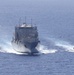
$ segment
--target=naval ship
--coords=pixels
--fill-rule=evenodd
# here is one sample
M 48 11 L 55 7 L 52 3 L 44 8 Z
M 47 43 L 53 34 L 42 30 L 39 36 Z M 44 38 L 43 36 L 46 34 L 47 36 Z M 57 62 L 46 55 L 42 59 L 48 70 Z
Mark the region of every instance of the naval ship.
M 39 40 L 38 35 L 37 26 L 34 26 L 30 24 L 23 23 L 23 24 L 15 27 L 15 32 L 14 36 L 12 40 L 12 45 L 15 51 L 16 51 L 23 54 L 32 55 L 40 55 L 39 51 L 36 49 L 36 48 L 40 41 Z

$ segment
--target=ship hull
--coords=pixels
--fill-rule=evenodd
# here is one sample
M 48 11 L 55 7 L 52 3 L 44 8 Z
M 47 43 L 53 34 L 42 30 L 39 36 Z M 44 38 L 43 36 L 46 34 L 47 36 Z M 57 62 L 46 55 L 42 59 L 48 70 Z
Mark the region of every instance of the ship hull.
M 14 42 L 13 40 L 12 45 L 14 50 L 22 54 L 23 55 L 40 55 L 39 51 L 36 49 L 36 46 L 39 44 L 37 42 L 29 43 L 25 43 L 23 44 L 19 42 Z
M 37 27 L 35 26 L 29 25 L 24 23 L 20 26 L 16 26 L 15 29 L 15 33 L 13 38 L 12 39 L 12 43 L 14 50 L 20 53 L 26 53 L 30 55 L 37 54 L 39 54 L 39 52 L 36 48 L 37 44 L 38 46 L 39 41 L 38 36 Z

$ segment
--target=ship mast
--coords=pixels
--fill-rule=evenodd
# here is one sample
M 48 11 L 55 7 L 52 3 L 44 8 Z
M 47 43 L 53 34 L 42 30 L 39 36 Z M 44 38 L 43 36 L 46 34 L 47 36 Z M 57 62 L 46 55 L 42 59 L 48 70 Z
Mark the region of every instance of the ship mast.
M 31 27 L 32 25 L 32 17 L 31 19 Z
M 25 18 L 25 24 L 27 24 L 26 21 L 26 15 Z
M 19 27 L 21 24 L 21 18 L 19 18 Z

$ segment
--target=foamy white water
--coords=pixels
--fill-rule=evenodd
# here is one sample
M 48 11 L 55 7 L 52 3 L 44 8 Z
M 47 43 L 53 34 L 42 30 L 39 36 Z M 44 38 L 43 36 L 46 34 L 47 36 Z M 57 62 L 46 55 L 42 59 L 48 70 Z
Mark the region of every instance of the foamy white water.
M 19 54 L 24 54 L 22 53 L 16 52 L 13 48 L 11 44 L 11 42 L 6 42 L 6 44 L 2 44 L 1 47 L 0 52 L 6 53 L 10 53 Z
M 58 51 L 55 49 L 48 49 L 46 46 L 39 44 L 37 48 L 39 51 L 40 52 L 44 54 L 55 53 Z
M 14 50 L 11 44 L 12 43 L 7 41 L 6 44 L 2 44 L 1 47 L 0 52 L 7 53 L 22 54 L 24 53 L 20 53 Z M 43 54 L 56 53 L 58 51 L 55 49 L 49 49 L 45 46 L 40 44 L 37 46 L 38 51 Z
M 57 40 L 55 41 L 54 39 L 54 44 L 51 44 L 56 46 L 59 47 L 60 47 L 64 49 L 63 51 L 72 52 L 74 52 L 74 45 L 71 45 L 69 42 Z M 0 45 L 1 49 L 0 47 L 0 52 L 7 53 L 21 54 L 22 54 L 24 53 L 20 53 L 14 50 L 11 44 L 11 42 L 6 41 L 5 44 L 2 44 Z M 54 49 L 52 48 L 49 49 L 47 46 L 40 44 L 39 43 L 37 47 L 36 47 L 39 52 L 43 54 L 55 53 L 59 51 L 55 48 Z
M 50 46 L 52 43 L 53 46 L 57 46 L 57 49 L 59 47 L 65 49 L 59 52 L 61 52 L 65 51 L 70 52 L 74 52 L 74 45 L 71 45 L 69 42 L 58 39 L 54 38 L 46 38 L 49 42 L 50 40 Z M 55 50 L 51 49 L 53 50 L 50 50 L 47 52 L 51 51 L 49 52 L 54 53 L 59 50 L 54 49 Z M 46 49 L 44 46 L 43 47 Z
M 74 52 L 74 45 L 72 45 L 68 42 L 64 41 L 58 41 L 60 42 L 56 42 L 56 46 L 57 46 L 61 47 L 65 49 L 65 51 L 70 52 Z

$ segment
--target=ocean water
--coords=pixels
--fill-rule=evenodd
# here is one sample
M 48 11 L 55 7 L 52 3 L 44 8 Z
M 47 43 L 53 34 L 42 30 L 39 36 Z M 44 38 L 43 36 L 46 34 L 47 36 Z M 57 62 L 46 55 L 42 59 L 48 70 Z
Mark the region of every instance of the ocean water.
M 57 0 L 9 0 L 3 1 L 5 0 L 0 0 L 0 75 L 34 75 L 32 74 L 37 75 L 74 75 L 74 3 L 73 5 L 74 1 L 72 0 L 61 0 L 63 1 Z M 25 56 L 18 53 L 12 48 L 11 41 L 14 34 L 14 30 L 15 26 L 19 25 L 19 19 L 21 18 L 20 24 L 24 22 L 25 22 L 25 16 L 27 17 L 26 20 L 26 21 L 28 24 L 31 23 L 31 17 L 33 20 L 33 25 L 38 27 L 39 38 L 41 42 L 38 49 L 40 51 L 41 55 L 39 56 Z

